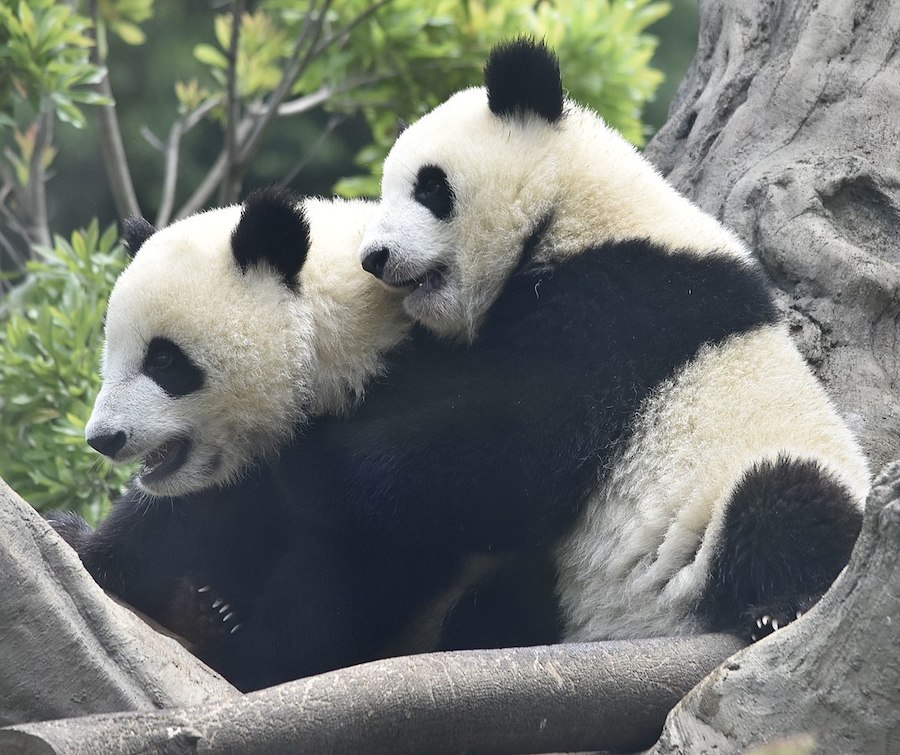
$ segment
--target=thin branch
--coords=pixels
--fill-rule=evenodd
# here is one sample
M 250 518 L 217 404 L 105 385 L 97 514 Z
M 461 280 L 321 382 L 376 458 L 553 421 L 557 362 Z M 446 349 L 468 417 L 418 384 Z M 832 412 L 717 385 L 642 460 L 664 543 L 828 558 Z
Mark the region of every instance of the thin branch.
M 329 120 L 324 130 L 313 145 L 305 151 L 304 155 L 291 169 L 280 182 L 282 185 L 286 185 L 293 181 L 304 169 L 318 149 L 340 124 L 346 120 L 347 114 L 335 114 Z
M 225 146 L 226 158 L 226 167 L 224 179 L 219 188 L 219 204 L 223 205 L 235 201 L 239 193 L 241 182 L 241 177 L 238 170 L 238 158 L 237 129 L 240 116 L 240 103 L 237 93 L 237 68 L 241 25 L 244 5 L 243 0 L 232 0 L 232 18 L 230 42 L 227 54 L 228 66 L 226 74 L 226 142 Z
M 97 106 L 101 152 L 117 211 L 120 217 L 141 215 L 121 134 L 115 104 Z M 94 45 L 91 49 L 91 59 L 94 64 L 105 69 L 105 75 L 95 86 L 96 91 L 114 103 L 114 100 L 105 58 L 101 50 L 98 0 L 90 0 L 89 8 L 93 26 Z
M 225 150 L 223 149 L 201 183 L 189 198 L 181 207 L 175 215 L 176 218 L 181 218 L 194 213 L 203 207 L 224 177 L 227 166 L 227 155 Z M 252 127 L 252 118 L 243 118 L 238 127 L 238 141 L 242 140 Z
M 151 147 L 160 152 L 164 151 L 167 145 L 145 124 L 140 127 L 139 132 L 140 134 Z
M 307 18 L 295 44 L 292 53 L 284 67 L 281 81 L 269 101 L 267 108 L 255 115 L 249 114 L 241 120 L 237 128 L 236 142 L 242 146 L 237 164 L 238 175 L 245 171 L 250 159 L 277 113 L 278 106 L 283 100 L 302 68 L 297 68 L 297 62 L 314 29 L 321 29 L 321 19 L 333 0 L 324 0 L 322 11 L 315 13 L 315 0 L 310 0 Z M 183 217 L 199 210 L 207 201 L 212 193 L 221 182 L 225 180 L 225 173 L 228 168 L 228 150 L 224 147 L 201 183 L 177 213 L 176 217 Z
M 269 98 L 267 108 L 254 126 L 253 130 L 240 151 L 238 169 L 243 171 L 255 155 L 278 114 L 278 108 L 288 94 L 294 83 L 314 58 L 317 45 L 315 43 L 322 30 L 324 20 L 333 0 L 324 0 L 321 9 L 315 10 L 313 1 L 311 0 L 306 20 L 288 61 L 284 68 L 281 80 L 273 93 Z
M 29 164 L 28 184 L 23 188 L 24 204 L 24 220 L 26 237 L 31 247 L 35 245 L 47 247 L 52 245 L 46 199 L 46 175 L 44 163 L 47 148 L 52 144 L 53 125 L 55 114 L 52 107 L 47 107 L 35 123 L 35 137 Z
M 179 154 L 181 138 L 195 126 L 215 107 L 221 102 L 219 97 L 209 99 L 194 110 L 180 117 L 172 126 L 166 143 L 164 147 L 165 159 L 164 176 L 160 204 L 156 219 L 156 227 L 163 227 L 169 223 L 173 209 L 178 176 Z
M 322 54 L 323 51 L 336 42 L 346 39 L 353 30 L 355 28 L 364 22 L 368 20 L 383 7 L 394 1 L 392 0 L 381 0 L 371 5 L 343 27 L 327 37 L 316 47 L 313 53 L 316 57 Z

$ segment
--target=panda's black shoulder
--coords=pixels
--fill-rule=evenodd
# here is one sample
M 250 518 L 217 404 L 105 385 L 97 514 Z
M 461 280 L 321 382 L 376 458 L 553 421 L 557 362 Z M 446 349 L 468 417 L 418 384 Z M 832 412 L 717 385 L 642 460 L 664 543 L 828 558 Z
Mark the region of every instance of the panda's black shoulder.
M 718 250 L 671 249 L 643 238 L 592 246 L 559 260 L 539 264 L 527 259 L 511 278 L 488 317 L 487 325 L 531 319 L 550 335 L 580 327 L 588 330 L 613 323 L 625 342 L 628 332 L 678 335 L 690 350 L 700 343 L 713 342 L 777 321 L 779 316 L 768 279 L 757 262 Z M 671 326 L 678 321 L 685 327 L 679 332 Z

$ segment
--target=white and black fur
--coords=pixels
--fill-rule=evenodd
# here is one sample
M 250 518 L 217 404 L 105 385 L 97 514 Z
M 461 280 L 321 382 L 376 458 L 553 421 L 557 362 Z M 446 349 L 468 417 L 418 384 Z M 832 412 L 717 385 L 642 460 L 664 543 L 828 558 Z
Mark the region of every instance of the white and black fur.
M 554 555 L 567 640 L 625 638 L 726 628 L 753 636 L 794 618 L 818 598 L 845 564 L 859 528 L 869 477 L 867 464 L 855 440 L 792 343 L 758 265 L 737 237 L 669 186 L 650 164 L 594 113 L 564 97 L 557 60 L 543 45 L 521 40 L 497 48 L 485 67 L 485 87 L 461 91 L 402 133 L 385 162 L 382 202 L 361 249 L 362 266 L 404 297 L 404 309 L 443 340 L 415 351 L 456 352 L 444 368 L 425 373 L 420 387 L 395 366 L 396 396 L 372 395 L 353 429 L 334 430 L 326 440 L 365 466 L 348 487 L 348 499 L 375 516 L 390 510 L 398 522 L 463 549 L 550 548 Z M 415 506 L 428 511 L 430 522 L 412 524 Z M 376 416 L 380 413 L 395 417 L 393 428 Z
M 319 470 L 304 473 L 303 425 L 322 413 L 348 419 L 371 379 L 384 375 L 387 351 L 403 342 L 410 325 L 400 306 L 400 298 L 361 269 L 355 255 L 373 205 L 355 202 L 296 201 L 288 192 L 269 190 L 251 195 L 243 205 L 193 216 L 159 232 L 140 219 L 127 222 L 122 232 L 135 257 L 115 287 L 107 318 L 104 385 L 87 434 L 94 445 L 116 457 L 163 456 L 158 445 L 184 449 L 156 467 L 166 474 L 144 470 L 95 531 L 76 515 L 56 513 L 48 517 L 101 586 L 190 642 L 193 651 L 244 691 L 397 653 L 552 641 L 558 636 L 551 565 L 505 559 L 464 559 L 435 552 L 419 557 L 419 541 L 392 550 L 372 520 L 349 515 L 336 490 L 311 488 Z
M 284 190 L 268 189 L 251 194 L 243 204 L 194 215 L 158 232 L 141 218 L 124 222 L 122 237 L 134 258 L 115 284 L 107 313 L 102 388 L 86 431 L 90 444 L 116 461 L 144 460 L 144 467 L 96 531 L 75 514 L 51 514 L 49 520 L 77 552 L 98 584 L 189 641 L 195 652 L 243 689 L 257 688 L 379 656 L 388 641 L 385 633 L 360 634 L 368 613 L 388 604 L 403 622 L 402 605 L 389 603 L 380 591 L 379 578 L 391 570 L 359 566 L 355 559 L 371 551 L 344 538 L 328 498 L 304 504 L 274 488 L 271 468 L 277 453 L 310 418 L 326 412 L 344 414 L 361 400 L 367 381 L 382 372 L 385 352 L 402 342 L 410 326 L 397 298 L 360 269 L 354 255 L 374 204 L 297 198 Z M 314 582 L 295 577 L 301 561 Z M 365 594 L 355 598 L 350 583 L 366 585 Z
M 235 480 L 253 464 L 267 461 L 311 415 L 345 411 L 361 398 L 366 380 L 379 373 L 384 352 L 402 340 L 409 326 L 394 295 L 380 291 L 355 269 L 350 251 L 356 244 L 375 205 L 369 203 L 305 199 L 301 208 L 288 193 L 268 190 L 251 195 L 244 204 L 199 213 L 158 231 L 141 219 L 125 221 L 122 236 L 134 259 L 117 280 L 107 308 L 101 389 L 85 431 L 89 444 L 115 462 L 143 462 L 134 480 L 141 490 L 153 496 L 182 495 Z

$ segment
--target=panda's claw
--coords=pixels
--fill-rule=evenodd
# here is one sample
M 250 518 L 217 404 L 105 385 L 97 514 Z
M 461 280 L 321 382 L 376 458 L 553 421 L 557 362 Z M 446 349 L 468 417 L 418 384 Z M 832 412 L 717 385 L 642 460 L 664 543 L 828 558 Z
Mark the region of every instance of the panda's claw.
M 229 612 L 222 618 L 222 622 L 225 623 L 232 619 L 234 616 L 234 612 Z
M 230 609 L 230 605 L 227 603 L 222 602 L 224 601 L 220 601 L 218 602 L 222 605 L 219 609 L 219 613 L 222 614 L 228 612 Z M 213 607 L 214 609 L 218 606 L 214 605 Z
M 205 585 L 197 589 L 198 594 L 199 593 L 205 593 L 211 590 L 213 586 L 209 585 Z
M 216 609 L 224 603 L 221 599 L 217 599 L 211 604 L 211 608 Z
M 241 627 L 243 625 L 239 624 L 237 624 L 230 630 L 229 634 L 233 634 L 238 631 Z

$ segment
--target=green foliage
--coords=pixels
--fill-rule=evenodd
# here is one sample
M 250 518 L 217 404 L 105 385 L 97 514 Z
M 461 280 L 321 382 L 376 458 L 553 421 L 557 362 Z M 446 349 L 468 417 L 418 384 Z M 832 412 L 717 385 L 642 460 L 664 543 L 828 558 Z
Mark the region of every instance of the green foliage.
M 591 106 L 635 144 L 642 144 L 646 133 L 640 115 L 662 80 L 662 74 L 648 65 L 657 43 L 645 30 L 669 11 L 669 4 L 652 0 L 543 0 L 530 4 L 516 0 L 394 0 L 378 7 L 370 0 L 344 0 L 333 5 L 322 22 L 324 32 L 337 37 L 328 49 L 312 59 L 291 90 L 294 98 L 328 90 L 327 111 L 364 112 L 374 139 L 358 153 L 357 162 L 370 174 L 342 180 L 336 189 L 347 196 L 377 195 L 381 163 L 395 137 L 398 120 L 412 121 L 459 89 L 481 83 L 483 63 L 493 44 L 524 33 L 546 40 L 561 57 L 567 90 L 574 99 Z M 288 0 L 269 0 L 243 19 L 237 70 L 238 92 L 248 100 L 268 94 L 279 84 L 282 67 L 309 18 Z M 215 23 L 216 46 L 202 43 L 195 48 L 195 57 L 206 66 L 213 87 L 203 91 L 204 98 L 220 96 L 224 84 L 231 24 L 229 16 L 220 16 Z M 196 82 L 177 86 L 181 105 L 197 107 L 201 100 Z
M 14 125 L 17 120 L 9 114 L 23 109 L 41 113 L 51 106 L 63 121 L 82 127 L 86 121 L 79 104 L 94 104 L 107 101 L 91 88 L 102 77 L 102 71 L 90 62 L 89 52 L 94 42 L 87 33 L 90 27 L 89 20 L 72 9 L 70 5 L 52 0 L 0 0 L 0 114 L 0 127 Z
M 38 509 L 57 508 L 76 510 L 94 522 L 120 490 L 129 473 L 108 464 L 86 445 L 83 431 L 99 386 L 98 364 L 102 343 L 102 323 L 109 292 L 125 261 L 114 225 L 101 234 L 96 220 L 86 230 L 73 232 L 70 240 L 57 236 L 53 250 L 38 250 L 42 259 L 28 263 L 26 280 L 6 298 L 0 311 L 0 472 L 1 477 Z

